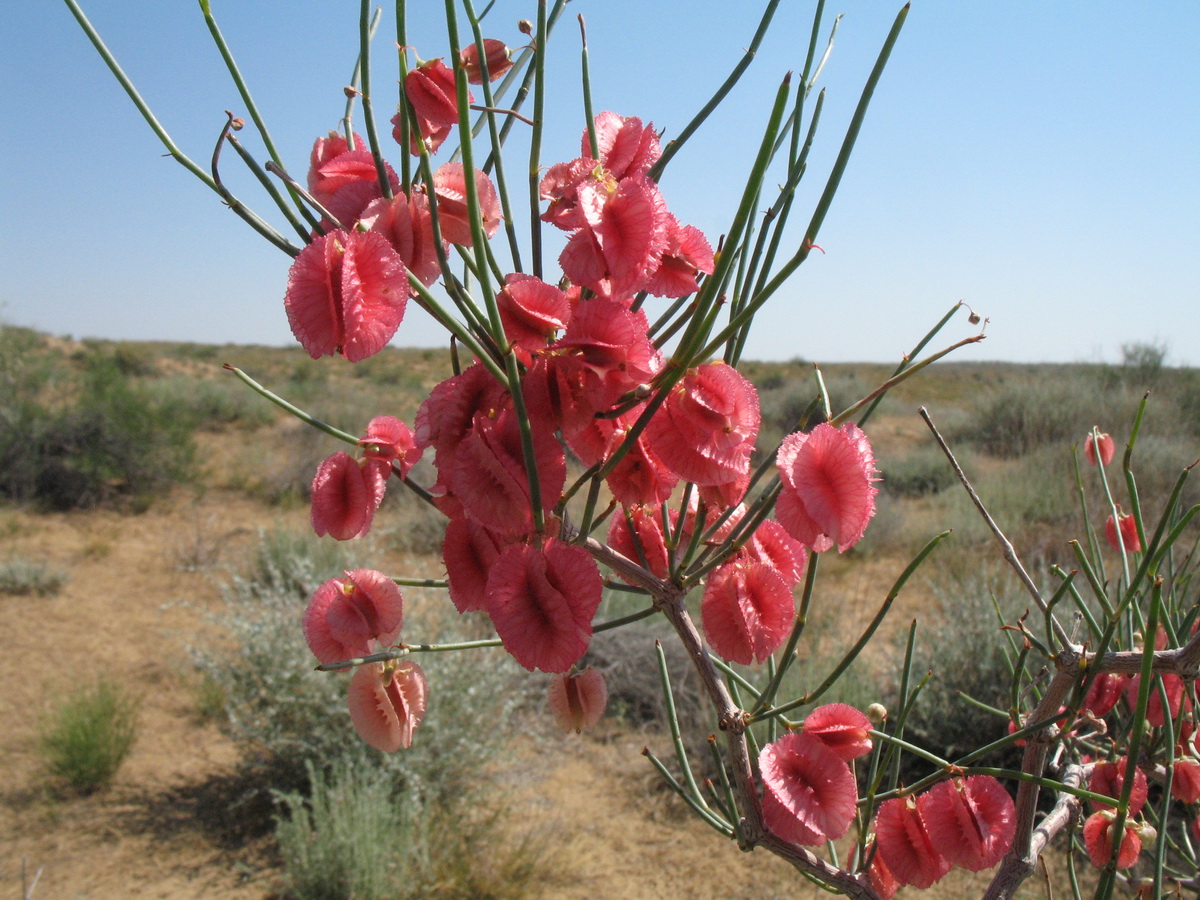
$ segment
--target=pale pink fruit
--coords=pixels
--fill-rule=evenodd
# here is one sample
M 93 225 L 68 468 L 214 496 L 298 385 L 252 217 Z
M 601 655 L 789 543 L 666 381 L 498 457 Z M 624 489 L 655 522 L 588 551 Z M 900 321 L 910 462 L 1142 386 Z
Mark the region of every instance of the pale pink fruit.
M 354 363 L 380 351 L 394 335 L 404 315 L 407 299 L 411 292 L 404 263 L 385 237 L 375 233 L 332 231 L 317 238 L 297 255 L 290 270 L 284 303 L 292 333 L 313 359 L 326 355 L 340 355 Z
M 1099 451 L 1099 460 L 1106 468 L 1112 461 L 1115 454 L 1115 442 L 1111 435 L 1104 433 L 1099 434 L 1098 441 L 1093 433 L 1089 433 L 1085 439 L 1084 450 L 1085 456 L 1092 465 L 1097 465 L 1097 447 Z
M 1116 705 L 1125 691 L 1129 676 L 1116 673 L 1100 673 L 1095 678 L 1089 688 L 1081 707 L 1096 717 L 1102 717 L 1108 714 Z
M 972 871 L 980 871 L 996 865 L 1010 847 L 1015 833 L 1015 806 L 1011 797 L 998 780 L 990 776 L 972 776 L 964 779 L 957 778 L 941 782 L 918 798 L 918 810 L 926 831 L 931 841 L 950 862 Z
M 791 587 L 775 569 L 767 565 L 735 558 L 714 570 L 708 578 L 701 605 L 702 622 L 707 640 L 717 654 L 729 661 L 745 665 L 764 662 L 786 640 L 795 619 L 794 602 Z
M 439 57 L 426 61 L 409 72 L 405 79 L 404 90 L 417 122 L 417 133 L 410 133 L 409 151 L 415 156 L 419 156 L 421 142 L 430 153 L 436 152 L 458 122 L 458 114 L 454 73 Z M 394 136 L 400 142 L 399 116 L 404 115 L 403 110 L 392 119 Z M 474 102 L 474 98 L 468 93 L 468 102 Z
M 1101 810 L 1088 817 L 1084 824 L 1083 832 L 1086 849 L 1090 860 L 1096 867 L 1102 868 L 1108 864 L 1111 859 L 1113 851 L 1113 829 L 1115 814 L 1113 810 Z M 1124 830 L 1116 863 L 1116 869 L 1125 869 L 1134 865 L 1141 852 L 1141 841 L 1135 826 L 1127 821 Z
M 669 559 L 661 518 L 656 507 L 631 506 L 623 508 L 612 517 L 607 538 L 610 548 L 620 553 L 630 560 L 641 565 L 657 577 L 667 579 L 669 572 Z
M 1192 758 L 1177 758 L 1173 765 L 1173 775 L 1171 787 L 1171 793 L 1173 797 L 1187 803 L 1196 803 L 1200 798 L 1200 762 Z
M 593 618 L 602 598 L 602 582 L 598 568 L 585 549 L 547 538 L 540 547 L 523 544 L 512 544 L 505 548 L 491 569 L 486 588 L 486 608 L 506 649 L 525 669 L 556 673 L 565 672 L 582 657 L 590 642 Z
M 748 472 L 750 457 L 761 421 L 758 397 L 753 385 L 732 367 L 723 363 L 709 363 L 689 371 L 674 388 L 646 430 L 646 436 L 653 451 L 669 468 L 683 479 L 701 485 L 715 485 L 728 482 Z
M 394 752 L 411 747 L 414 731 L 425 715 L 428 699 L 428 684 L 421 667 L 413 661 L 365 664 L 356 670 L 349 684 L 348 702 L 351 719 L 356 731 L 368 745 L 385 752 Z
M 308 645 L 321 664 L 327 665 L 370 654 L 373 640 L 385 646 L 397 640 L 403 618 L 403 598 L 399 587 L 387 576 L 375 570 L 358 569 L 345 572 L 343 578 L 331 579 L 320 586 L 309 601 L 303 620 L 303 629 Z
M 1089 780 L 1088 790 L 1114 798 L 1114 804 L 1103 804 L 1092 800 L 1093 809 L 1112 808 L 1122 792 L 1128 763 L 1128 757 L 1122 757 L 1118 761 L 1096 763 Z M 1146 776 L 1140 767 L 1134 766 L 1134 782 L 1132 786 L 1128 814 L 1134 816 L 1140 812 L 1148 797 L 1148 784 Z
M 472 43 L 460 51 L 460 63 L 467 74 L 468 83 L 482 85 L 484 80 L 481 58 L 486 62 L 488 81 L 496 81 L 505 75 L 512 66 L 509 49 L 502 40 L 484 39 L 482 43 L 483 49 L 481 55 L 479 43 Z
M 358 442 L 366 458 L 398 466 L 402 478 L 420 459 L 423 451 L 415 445 L 415 438 L 411 430 L 403 421 L 391 416 L 381 416 L 373 418 L 369 423 L 366 430 Z
M 448 242 L 469 247 L 473 244 L 466 190 L 465 171 L 462 163 L 451 162 L 443 165 L 434 174 L 434 183 L 433 187 L 442 238 Z M 498 229 L 502 216 L 498 194 L 490 178 L 481 170 L 474 170 L 474 181 L 480 212 L 482 231 L 487 239 L 493 238 Z
M 565 732 L 590 730 L 598 724 L 604 713 L 607 704 L 608 694 L 606 683 L 600 671 L 589 667 L 580 672 L 556 675 L 551 679 L 548 695 L 548 703 L 557 723 Z
M 838 757 L 847 762 L 869 753 L 872 747 L 870 735 L 871 723 L 865 714 L 851 706 L 841 703 L 832 703 L 815 708 L 804 719 L 803 732 L 814 736 L 831 749 Z
M 791 535 L 817 553 L 835 546 L 843 553 L 860 540 L 875 509 L 877 474 L 870 445 L 865 434 L 855 424 L 847 423 L 839 429 L 824 422 L 808 433 L 796 432 L 785 438 L 776 456 L 783 487 L 776 507 L 776 518 Z
M 1123 513 L 1118 506 L 1118 519 L 1116 523 L 1111 513 L 1107 518 L 1105 524 L 1105 533 L 1108 544 L 1115 550 L 1119 549 L 1122 544 L 1127 552 L 1140 552 L 1142 548 L 1137 529 L 1136 521 L 1132 515 Z M 1120 542 L 1117 533 L 1119 522 Z
M 890 799 L 881 804 L 876 814 L 875 825 L 877 851 L 898 883 L 924 889 L 941 879 L 951 869 L 951 864 L 933 844 L 918 812 L 916 799 L 910 796 Z
M 759 756 L 759 766 L 764 787 L 763 806 L 764 821 L 769 830 L 786 840 L 805 845 L 815 845 L 840 838 L 847 831 L 855 816 L 857 793 L 854 778 L 848 766 L 818 739 L 804 733 L 792 733 L 763 748 Z
M 329 535 L 337 540 L 347 540 L 367 534 L 384 494 L 390 465 L 374 460 L 357 461 L 350 454 L 339 451 L 322 462 L 314 477 L 311 488 L 311 524 L 317 536 Z
M 620 180 L 626 177 L 645 174 L 661 155 L 660 143 L 652 123 L 643 126 L 641 120 L 635 117 L 623 117 L 608 110 L 595 115 L 594 124 L 601 163 L 614 179 Z M 581 138 L 581 154 L 586 157 L 590 154 L 590 138 L 585 128 Z
M 426 194 L 415 192 L 409 197 L 397 189 L 390 200 L 382 198 L 373 201 L 359 213 L 358 224 L 369 231 L 381 234 L 389 241 L 410 273 L 426 286 L 432 285 L 441 275 L 437 246 L 434 240 L 429 202 Z
M 489 574 L 505 543 L 502 538 L 483 526 L 465 517 L 451 518 L 447 525 L 442 549 L 443 559 L 448 576 L 449 595 L 459 613 L 486 609 L 485 592 Z
M 667 241 L 654 275 L 643 289 L 654 296 L 674 298 L 683 297 L 698 290 L 697 277 L 699 273 L 712 274 L 715 266 L 713 251 L 703 233 L 693 226 L 680 226 L 674 216 L 670 216 Z

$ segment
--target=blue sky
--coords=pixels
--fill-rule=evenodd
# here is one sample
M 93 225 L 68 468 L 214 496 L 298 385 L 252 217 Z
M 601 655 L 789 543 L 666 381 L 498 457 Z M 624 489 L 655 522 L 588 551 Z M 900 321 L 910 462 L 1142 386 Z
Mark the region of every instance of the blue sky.
M 1027 361 L 1116 361 L 1124 342 L 1165 342 L 1171 363 L 1200 362 L 1200 3 L 916 1 L 819 241 L 827 255 L 815 254 L 761 316 L 746 355 L 760 359 L 894 360 L 960 297 L 991 320 L 986 341 L 961 358 Z M 291 341 L 281 305 L 289 259 L 253 234 L 163 151 L 60 1 L 36 0 L 0 5 L 0 33 L 6 35 L 0 103 L 10 134 L 0 150 L 0 319 L 72 336 L 282 344 Z M 761 4 L 712 0 L 657 4 L 639 0 L 573 0 L 552 44 L 552 79 L 545 165 L 574 156 L 582 126 L 575 13 L 587 17 L 595 107 L 638 116 L 673 135 L 719 83 L 751 38 Z M 215 12 L 289 167 L 302 178 L 312 138 L 337 125 L 357 47 L 357 2 L 212 0 Z M 192 0 L 82 0 L 84 8 L 182 149 L 204 164 L 227 109 L 245 113 Z M 784 0 L 773 31 L 730 103 L 672 164 L 661 184 L 671 210 L 715 239 L 728 224 L 776 86 L 785 71 L 802 67 L 812 5 Z M 876 54 L 900 3 L 829 1 L 825 28 L 844 11 L 832 56 L 820 80 L 829 97 L 795 216 L 806 221 Z M 425 59 L 445 53 L 440 2 L 410 0 L 411 42 Z M 374 83 L 384 119 L 394 106 L 395 77 L 392 22 L 386 16 L 375 48 Z M 531 0 L 497 0 L 486 33 L 519 45 L 515 20 L 534 15 Z M 431 324 L 411 314 L 394 343 L 441 345 Z M 248 203 L 269 213 L 230 153 L 222 169 Z

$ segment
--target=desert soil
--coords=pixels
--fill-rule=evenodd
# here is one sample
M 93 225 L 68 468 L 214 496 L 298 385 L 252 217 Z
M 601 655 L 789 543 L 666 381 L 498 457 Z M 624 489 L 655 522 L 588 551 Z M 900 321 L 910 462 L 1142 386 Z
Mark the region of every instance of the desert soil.
M 239 752 L 217 726 L 199 716 L 197 682 L 183 645 L 212 635 L 205 614 L 220 605 L 220 579 L 255 539 L 256 526 L 304 527 L 305 510 L 281 512 L 234 495 L 212 490 L 198 498 L 183 492 L 138 516 L 102 511 L 47 515 L 0 507 L 0 544 L 5 558 L 17 554 L 67 571 L 70 581 L 52 598 L 0 596 L 0 696 L 2 773 L 0 777 L 0 891 L 14 897 L 38 875 L 34 900 L 124 898 L 255 900 L 284 896 L 282 870 L 270 833 L 270 811 L 239 802 L 252 787 L 239 776 Z M 659 785 L 639 751 L 649 741 L 661 755 L 670 752 L 665 740 L 610 721 L 595 738 L 522 738 L 513 744 L 508 802 L 513 820 L 550 845 L 532 897 L 571 900 L 590 898 L 770 898 L 824 896 L 773 856 L 741 853 L 684 812 L 679 802 Z M 138 741 L 111 788 L 89 798 L 72 797 L 55 788 L 45 773 L 37 739 L 52 709 L 71 692 L 105 675 L 132 689 L 141 700 Z M 943 897 L 961 896 L 964 884 L 947 885 Z

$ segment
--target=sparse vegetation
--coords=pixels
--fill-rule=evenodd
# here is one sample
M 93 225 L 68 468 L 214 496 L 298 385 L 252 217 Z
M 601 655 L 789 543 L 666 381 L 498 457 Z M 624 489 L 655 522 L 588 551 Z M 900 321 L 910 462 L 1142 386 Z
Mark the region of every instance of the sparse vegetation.
M 42 737 L 42 750 L 51 776 L 79 794 L 88 794 L 108 786 L 132 748 L 137 732 L 137 704 L 128 692 L 112 681 L 102 680 L 93 685 L 81 688 L 76 695 L 68 698 L 55 711 Z
M 35 561 L 19 556 L 14 556 L 0 565 L 0 595 L 27 596 L 50 596 L 56 594 L 66 582 L 68 577 L 66 572 L 42 562 Z

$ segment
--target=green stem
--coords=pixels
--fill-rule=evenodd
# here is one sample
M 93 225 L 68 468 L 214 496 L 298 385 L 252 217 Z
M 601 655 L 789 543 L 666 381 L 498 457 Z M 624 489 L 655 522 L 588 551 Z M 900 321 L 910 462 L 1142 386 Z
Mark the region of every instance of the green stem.
M 370 12 L 370 0 L 360 0 L 359 33 L 360 49 L 358 62 L 356 67 L 359 71 L 361 80 L 361 100 L 368 141 L 374 161 L 379 186 L 384 198 L 391 199 L 393 194 L 376 128 L 371 100 L 370 61 L 370 44 L 379 22 L 381 10 L 377 9 L 373 18 Z

